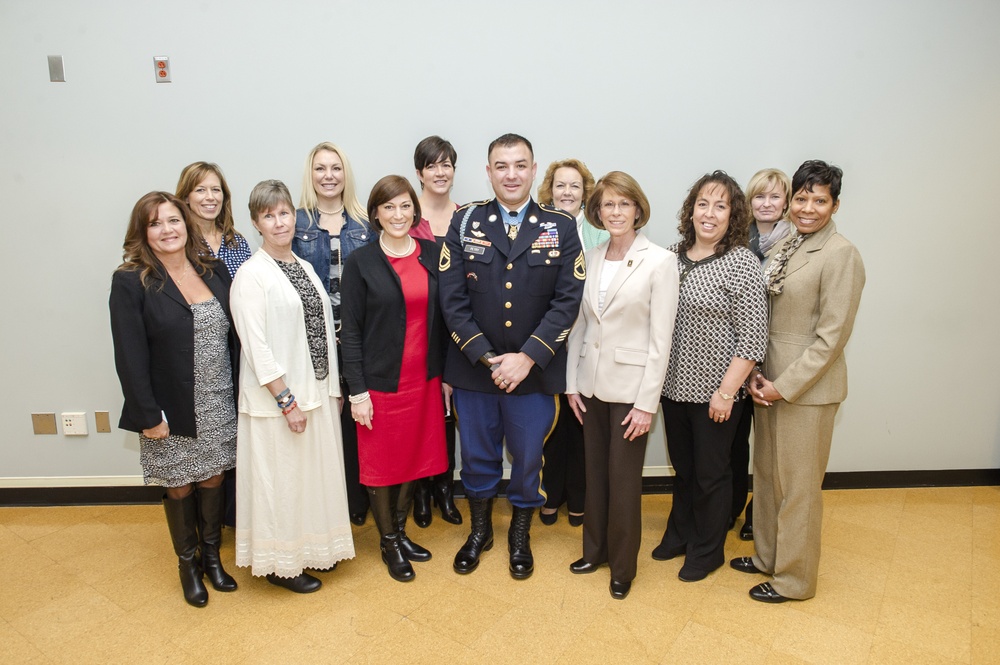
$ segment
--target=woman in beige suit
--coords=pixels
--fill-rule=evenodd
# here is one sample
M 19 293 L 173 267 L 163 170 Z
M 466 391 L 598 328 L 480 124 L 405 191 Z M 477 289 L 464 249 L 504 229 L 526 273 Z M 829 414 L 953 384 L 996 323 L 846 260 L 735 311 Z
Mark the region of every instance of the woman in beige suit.
M 754 600 L 773 603 L 812 598 L 816 592 L 822 521 L 822 482 L 828 461 L 836 412 L 847 394 L 847 372 L 843 351 L 852 331 L 866 277 L 859 251 L 838 232 L 832 217 L 839 207 L 842 171 L 821 161 L 807 161 L 793 174 L 789 215 L 795 229 L 772 256 L 765 271 L 771 310 L 767 354 L 763 369 L 752 371 L 749 382 L 755 404 L 757 425 L 754 455 L 754 528 L 755 556 L 732 559 L 731 567 L 746 573 L 773 575 L 772 580 L 753 587 L 749 593 Z
M 636 181 L 626 173 L 615 171 L 601 179 L 586 204 L 586 217 L 593 226 L 609 231 L 610 239 L 587 252 L 588 277 L 578 319 L 569 336 L 566 397 L 575 415 L 583 423 L 587 488 L 583 534 L 583 557 L 569 566 L 574 574 L 592 573 L 606 561 L 611 566 L 611 597 L 625 599 L 635 576 L 641 532 L 641 500 L 642 468 L 651 420 L 656 411 L 669 357 L 678 297 L 677 257 L 638 232 L 649 220 L 649 201 Z

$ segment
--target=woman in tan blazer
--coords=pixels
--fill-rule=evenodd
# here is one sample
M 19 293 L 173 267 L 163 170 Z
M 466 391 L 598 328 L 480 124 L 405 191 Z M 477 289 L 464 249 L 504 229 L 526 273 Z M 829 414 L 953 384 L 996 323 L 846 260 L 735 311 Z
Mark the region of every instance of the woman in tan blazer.
M 795 229 L 771 257 L 765 272 L 771 308 L 768 350 L 762 371 L 752 371 L 749 382 L 756 409 L 757 428 L 754 455 L 754 528 L 755 556 L 732 559 L 731 567 L 746 573 L 773 575 L 772 580 L 753 587 L 749 594 L 755 600 L 774 603 L 812 598 L 816 592 L 822 521 L 821 487 L 828 460 L 836 411 L 847 394 L 847 373 L 843 350 L 851 334 L 865 281 L 864 267 L 858 250 L 838 232 L 832 217 L 839 207 L 842 171 L 821 161 L 807 161 L 794 173 L 789 215 Z
M 587 252 L 588 277 L 579 316 L 569 336 L 566 395 L 571 409 L 583 425 L 587 487 L 583 533 L 583 557 L 569 566 L 574 574 L 592 573 L 606 561 L 611 567 L 611 596 L 622 600 L 628 593 L 636 571 L 641 532 L 642 469 L 649 429 L 668 364 L 678 297 L 677 257 L 638 232 L 649 220 L 649 202 L 637 182 L 627 174 L 615 171 L 600 180 L 586 205 L 587 220 L 610 233 L 610 239 Z

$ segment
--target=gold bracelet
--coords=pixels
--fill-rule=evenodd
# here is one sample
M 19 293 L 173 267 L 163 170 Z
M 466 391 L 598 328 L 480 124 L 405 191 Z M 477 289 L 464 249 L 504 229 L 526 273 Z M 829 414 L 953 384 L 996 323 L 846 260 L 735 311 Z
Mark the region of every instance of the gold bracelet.
M 735 396 L 724 393 L 720 390 L 715 391 L 725 400 L 728 401 L 733 400 Z

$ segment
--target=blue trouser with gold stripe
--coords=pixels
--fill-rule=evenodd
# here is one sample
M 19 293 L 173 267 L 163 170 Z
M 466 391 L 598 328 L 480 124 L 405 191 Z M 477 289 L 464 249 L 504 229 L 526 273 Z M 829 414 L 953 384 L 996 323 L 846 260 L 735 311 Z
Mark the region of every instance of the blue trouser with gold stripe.
M 486 393 L 455 388 L 454 401 L 458 419 L 462 462 L 461 477 L 467 497 L 481 499 L 496 497 L 503 472 L 503 450 L 505 442 L 512 459 L 511 475 L 507 490 L 508 499 L 513 506 L 525 508 L 542 506 L 546 499 L 542 486 L 542 459 L 544 442 L 553 429 L 557 410 L 557 397 L 540 393 L 515 395 L 502 392 Z

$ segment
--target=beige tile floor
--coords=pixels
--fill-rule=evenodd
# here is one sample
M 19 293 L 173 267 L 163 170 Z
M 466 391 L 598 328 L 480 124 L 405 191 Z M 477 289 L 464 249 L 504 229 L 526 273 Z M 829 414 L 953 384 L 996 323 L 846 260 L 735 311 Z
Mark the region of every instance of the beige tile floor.
M 436 554 L 431 562 L 416 565 L 417 580 L 403 585 L 390 579 L 377 555 L 377 535 L 371 522 L 355 530 L 358 557 L 323 575 L 324 587 L 313 595 L 296 596 L 232 566 L 232 531 L 226 531 L 222 558 L 241 586 L 235 594 L 212 593 L 207 608 L 194 609 L 184 604 L 162 512 L 159 506 L 109 506 L 0 509 L 0 663 L 518 663 L 739 663 L 1000 663 L 1000 487 L 827 491 L 818 597 L 807 601 L 768 606 L 750 600 L 746 591 L 761 579 L 723 567 L 701 583 L 687 584 L 676 579 L 681 561 L 655 562 L 648 555 L 661 536 L 670 504 L 669 496 L 644 497 L 644 533 L 637 580 L 625 602 L 609 598 L 607 568 L 586 576 L 570 575 L 567 565 L 579 556 L 581 531 L 569 526 L 563 511 L 556 526 L 533 525 L 536 574 L 520 583 L 509 578 L 503 537 L 471 576 L 457 576 L 451 569 L 452 556 L 465 539 L 467 526 L 455 527 L 436 519 L 426 531 L 410 526 L 411 536 Z M 752 546 L 729 534 L 727 557 L 751 554 Z M 502 537 L 510 508 L 501 500 L 494 516 Z

